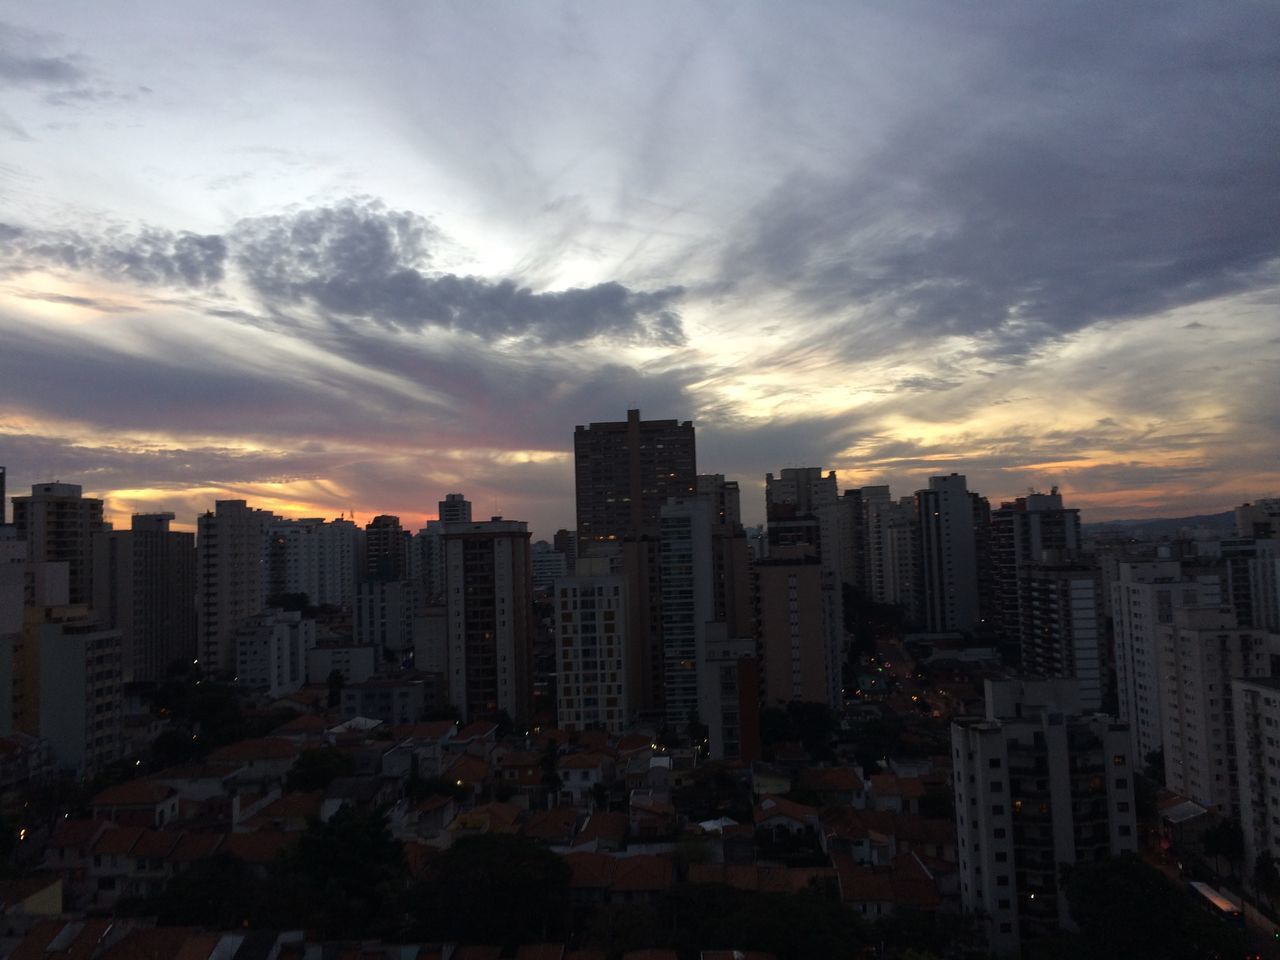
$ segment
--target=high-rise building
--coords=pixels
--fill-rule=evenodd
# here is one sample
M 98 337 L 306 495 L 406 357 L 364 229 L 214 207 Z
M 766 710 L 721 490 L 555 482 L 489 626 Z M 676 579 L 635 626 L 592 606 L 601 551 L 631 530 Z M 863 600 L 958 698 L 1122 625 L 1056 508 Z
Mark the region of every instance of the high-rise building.
M 1280 862 L 1280 777 L 1276 772 L 1280 767 L 1280 739 L 1276 732 L 1280 727 L 1280 676 L 1232 680 L 1232 719 L 1234 731 L 1237 790 L 1245 851 L 1245 876 L 1252 875 L 1259 856 L 1265 853 Z
M 827 632 L 823 614 L 823 580 L 821 566 L 817 556 L 803 555 L 788 558 L 775 555 L 754 565 L 757 605 L 757 635 L 764 704 L 772 706 L 784 705 L 794 700 L 821 703 L 836 707 L 839 703 L 840 667 L 827 640 Z
M 1089 862 L 1138 849 L 1134 781 L 1137 768 L 1125 726 L 1101 714 L 1084 715 L 1074 681 L 986 681 L 986 716 L 955 719 L 951 728 L 960 888 L 962 908 L 986 926 L 988 947 L 995 956 L 1017 956 L 1024 941 L 1056 934 L 1070 923 L 1069 905 L 1059 882 L 1062 865 Z
M 1045 553 L 1042 562 L 1024 564 L 1018 578 L 1020 596 L 1016 603 L 1021 619 L 1021 676 L 1046 678 L 1068 678 L 1077 680 L 1080 708 L 1091 711 L 1101 709 L 1103 697 L 1104 626 L 1101 613 L 1101 590 L 1097 574 L 1092 565 L 1057 559 L 1052 553 Z
M 1079 510 L 1062 506 L 1062 498 L 1055 486 L 1049 494 L 1032 493 L 1001 504 L 998 509 L 991 511 L 991 542 L 992 570 L 995 588 L 995 624 L 1007 640 L 1016 641 L 1020 637 L 1022 622 L 1019 606 L 1020 594 L 1017 577 L 1028 564 L 1042 561 L 1045 551 L 1054 551 L 1057 557 L 1069 558 L 1081 549 Z
M 625 577 L 607 573 L 607 561 L 584 561 L 584 567 L 593 572 L 558 579 L 554 586 L 555 624 L 558 673 L 557 704 L 557 725 L 565 730 L 578 731 L 595 728 L 619 735 L 630 723 L 629 680 L 627 673 L 627 594 Z
M 953 474 L 929 478 L 929 488 L 915 494 L 916 516 L 919 527 L 920 601 L 922 625 L 930 632 L 969 632 L 978 625 L 980 612 L 977 544 L 975 536 L 974 506 L 964 475 Z
M 233 674 L 235 667 L 234 633 L 240 622 L 264 609 L 266 603 L 268 583 L 268 531 L 276 517 L 267 511 L 251 508 L 242 500 L 216 501 L 214 510 L 197 517 L 197 659 L 202 670 L 210 674 Z
M 1221 579 L 1216 572 L 1200 569 L 1179 560 L 1119 562 L 1112 586 L 1113 636 L 1119 716 L 1129 727 L 1134 755 L 1141 759 L 1162 748 L 1163 740 L 1162 696 L 1159 669 L 1160 627 L 1173 624 L 1175 610 L 1181 607 L 1222 606 Z
M 1235 614 L 1229 607 L 1182 607 L 1173 612 L 1173 622 L 1159 627 L 1159 673 L 1162 683 L 1161 715 L 1166 787 L 1226 816 L 1235 817 L 1240 813 L 1236 763 L 1237 751 L 1233 712 L 1232 680 L 1268 677 L 1272 674 L 1268 636 L 1262 632 L 1237 628 Z
M 444 500 L 438 502 L 438 520 L 442 523 L 468 523 L 472 521 L 472 505 L 462 493 L 448 493 Z
M 300 612 L 269 609 L 261 612 L 242 622 L 235 632 L 237 667 L 235 681 L 239 686 L 264 691 L 273 699 L 298 691 L 306 682 L 308 652 L 316 646 L 316 625 L 314 620 L 304 618 Z
M 696 496 L 671 500 L 661 509 L 659 562 L 663 650 L 664 706 L 667 723 L 680 729 L 698 714 L 698 665 L 705 655 L 707 624 L 714 622 L 716 605 L 713 569 L 712 533 L 713 504 Z
M 173 513 L 133 515 L 130 530 L 110 532 L 112 602 L 109 622 L 122 632 L 124 680 L 162 680 L 174 663 L 189 665 L 196 656 L 196 559 L 195 534 L 169 530 Z
M 847 553 L 843 536 L 848 531 L 847 508 L 841 501 L 835 472 L 813 467 L 784 468 L 777 477 L 767 473 L 765 487 L 769 556 L 788 558 L 809 554 L 819 559 L 821 574 L 820 613 L 826 648 L 823 659 L 836 665 L 831 675 L 832 690 L 819 701 L 838 703 L 840 670 L 845 648 L 843 597 L 843 588 L 847 580 Z
M 386 581 L 404 580 L 408 577 L 410 534 L 402 528 L 398 517 L 389 515 L 378 515 L 365 527 L 365 539 L 366 559 L 364 574 L 365 580 Z
M 269 527 L 267 599 L 288 594 L 305 596 L 311 605 L 351 609 L 355 601 L 356 585 L 366 560 L 360 547 L 361 531 L 353 521 L 343 518 L 326 521 L 320 518 L 275 519 Z
M 532 618 L 530 536 L 526 523 L 498 518 L 483 522 L 445 524 L 443 537 L 449 642 L 448 687 L 451 704 L 465 717 L 491 717 L 503 712 L 516 721 L 529 720 L 532 696 Z
M 759 727 L 759 672 L 754 640 L 749 637 L 730 637 L 725 623 L 713 623 L 708 633 L 704 656 L 699 665 L 699 717 L 707 728 L 706 751 L 711 760 L 737 760 L 748 764 L 761 758 L 761 745 Z
M 66 562 L 69 566 L 69 601 L 75 605 L 87 605 L 106 613 L 109 607 L 108 554 L 102 500 L 83 497 L 81 486 L 67 483 L 42 483 L 33 485 L 30 496 L 13 498 L 15 526 L 19 536 L 28 543 L 28 557 L 35 562 Z
M 672 420 L 640 420 L 640 410 L 628 410 L 626 421 L 594 423 L 576 426 L 574 435 L 577 530 L 580 552 L 586 554 L 590 545 L 657 534 L 659 511 L 670 497 L 688 497 L 696 492 L 697 476 L 693 422 Z
M 38 730 L 26 730 L 49 740 L 58 764 L 83 776 L 92 776 L 122 757 L 123 680 L 121 631 L 106 628 L 87 606 L 74 606 L 32 610 L 34 637 L 38 660 Z
M 1280 539 L 1280 498 L 1259 499 L 1256 503 L 1245 503 L 1235 508 L 1235 533 L 1238 538 L 1267 539 Z
M 6 477 L 6 468 L 0 465 L 0 527 L 6 524 L 8 502 L 7 498 Z

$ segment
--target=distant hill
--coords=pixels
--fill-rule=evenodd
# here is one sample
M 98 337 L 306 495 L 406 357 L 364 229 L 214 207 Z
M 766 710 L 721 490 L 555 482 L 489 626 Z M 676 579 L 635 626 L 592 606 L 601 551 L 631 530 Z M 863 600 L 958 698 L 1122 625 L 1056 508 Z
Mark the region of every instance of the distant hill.
M 1182 531 L 1193 529 L 1206 529 L 1229 537 L 1234 531 L 1234 510 L 1228 510 L 1221 513 L 1186 517 L 1133 520 L 1119 520 L 1082 524 L 1083 531 L 1087 534 L 1123 533 L 1128 532 L 1145 539 L 1176 536 Z

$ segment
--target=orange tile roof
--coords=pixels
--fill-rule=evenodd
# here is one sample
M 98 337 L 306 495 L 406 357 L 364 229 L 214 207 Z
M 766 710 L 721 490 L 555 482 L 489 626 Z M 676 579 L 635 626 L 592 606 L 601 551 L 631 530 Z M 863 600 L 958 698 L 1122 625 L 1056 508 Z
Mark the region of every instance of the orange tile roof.
M 227 834 L 221 848 L 234 857 L 246 863 L 265 865 L 273 862 L 281 852 L 297 840 L 297 834 L 277 831 L 264 830 L 255 832 Z
M 528 944 L 520 946 L 517 950 L 515 960 L 563 960 L 565 949 L 564 944 Z
M 818 809 L 792 801 L 782 797 L 770 796 L 761 801 L 755 808 L 753 814 L 755 824 L 777 817 L 782 817 L 802 822 L 817 819 Z
M 623 891 L 662 891 L 670 888 L 674 882 L 674 862 L 666 856 L 645 854 L 619 858 L 612 889 Z
M 285 794 L 263 807 L 254 819 L 265 818 L 307 817 L 318 816 L 324 797 L 324 791 L 319 790 L 307 792 L 296 791 Z
M 452 960 L 501 960 L 501 946 L 477 945 L 464 945 L 458 947 L 452 956 Z
M 538 811 L 530 815 L 527 821 L 520 826 L 519 833 L 524 836 L 550 843 L 571 840 L 577 823 L 578 813 L 573 807 L 556 807 L 548 810 Z
M 925 795 L 925 786 L 920 778 L 908 777 L 900 777 L 891 773 L 872 774 L 870 779 L 873 793 L 884 795 L 898 795 L 909 799 L 913 798 L 918 799 Z
M 303 714 L 292 719 L 278 727 L 272 732 L 276 735 L 292 733 L 321 733 L 327 730 L 330 724 L 325 718 L 314 714 Z
M 488 737 L 496 734 L 497 724 L 486 721 L 475 721 L 461 728 L 457 734 L 457 739 L 461 741 Z
M 624 839 L 629 825 L 626 814 L 615 811 L 598 811 L 592 813 L 575 840 L 575 845 L 585 844 L 597 840 L 620 841 Z
M 209 763 L 224 764 L 241 764 L 255 761 L 288 759 L 298 756 L 301 749 L 299 745 L 289 740 L 278 738 L 254 738 L 239 741 L 213 751 L 208 758 Z
M 607 955 L 604 951 L 588 950 L 575 950 L 566 954 L 563 960 L 607 960 Z
M 580 889 L 608 889 L 612 884 L 617 869 L 618 859 L 601 853 L 593 852 L 577 852 L 565 855 L 564 859 L 571 869 L 570 887 Z
M 120 826 L 115 829 L 105 831 L 98 839 L 93 847 L 93 854 L 110 856 L 127 854 L 146 831 L 138 827 Z
M 567 755 L 559 759 L 558 765 L 559 769 L 595 769 L 614 759 L 606 754 L 595 752 L 582 752 Z
M 644 949 L 642 950 L 630 951 L 622 955 L 622 960 L 678 960 L 677 954 L 674 950 L 658 949 Z
M 106 806 L 123 806 L 150 807 L 164 802 L 177 793 L 170 785 L 148 780 L 132 780 L 106 788 L 95 795 L 91 803 L 93 807 Z
M 485 783 L 490 778 L 490 769 L 487 763 L 478 757 L 467 754 L 460 754 L 458 758 L 444 773 L 445 779 L 454 780 L 460 780 L 465 784 L 475 785 Z
M 493 802 L 480 805 L 472 809 L 458 814 L 449 826 L 450 831 L 469 830 L 477 830 L 496 833 L 516 833 L 516 821 L 521 811 L 515 804 Z
M 175 862 L 192 862 L 205 859 L 214 855 L 221 847 L 227 834 L 212 832 L 182 832 L 179 841 L 171 852 L 169 858 Z
M 777 960 L 776 955 L 758 951 L 715 950 L 702 951 L 700 960 Z
M 182 834 L 176 831 L 146 830 L 136 843 L 130 852 L 134 857 L 165 858 L 174 850 L 181 839 Z
M 831 767 L 829 768 L 808 768 L 800 772 L 799 782 L 802 786 L 817 791 L 861 791 L 865 785 L 857 770 L 850 767 Z
M 65 818 L 59 821 L 48 843 L 49 847 L 64 848 L 79 848 L 93 841 L 100 831 L 114 829 L 115 825 L 109 820 L 93 818 L 81 819 Z

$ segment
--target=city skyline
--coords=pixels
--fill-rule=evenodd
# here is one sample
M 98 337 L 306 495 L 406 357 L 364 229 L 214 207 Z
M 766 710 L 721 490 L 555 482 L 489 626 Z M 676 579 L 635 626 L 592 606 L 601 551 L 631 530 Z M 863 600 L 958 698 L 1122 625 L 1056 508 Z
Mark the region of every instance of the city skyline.
M 764 473 L 795 465 L 837 470 L 843 488 L 886 483 L 903 496 L 954 470 L 995 504 L 1055 484 L 1088 521 L 1217 512 L 1278 490 L 1280 235 L 1279 13 L 1268 5 L 1032 8 L 910 4 L 881 8 L 690 5 L 668 10 L 567 4 L 502 9 L 309 6 L 116 8 L 60 2 L 9 11 L 0 27 L 0 140 L 0 453 L 13 495 L 55 477 L 103 498 L 118 529 L 132 512 L 172 511 L 185 529 L 217 499 L 236 499 L 289 516 L 398 515 L 414 526 L 446 492 L 465 492 L 479 515 L 525 520 L 540 538 L 573 524 L 573 427 L 645 415 L 695 422 L 699 469 L 741 482 L 745 523 L 762 521 Z

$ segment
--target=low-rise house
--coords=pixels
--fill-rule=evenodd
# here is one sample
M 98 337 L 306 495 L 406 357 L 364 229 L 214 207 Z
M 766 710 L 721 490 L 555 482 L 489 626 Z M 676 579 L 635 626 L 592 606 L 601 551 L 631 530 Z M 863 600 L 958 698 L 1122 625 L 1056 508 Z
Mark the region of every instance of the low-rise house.
M 751 788 L 753 796 L 757 798 L 782 795 L 790 792 L 792 785 L 792 780 L 789 772 L 761 761 L 757 761 L 751 765 Z
M 179 804 L 179 793 L 175 788 L 161 782 L 150 780 L 132 780 L 103 789 L 92 799 L 91 806 L 95 818 L 107 820 L 123 825 L 159 828 L 178 820 Z
M 806 835 L 817 836 L 819 826 L 818 809 L 797 803 L 780 796 L 767 796 L 754 808 L 753 819 L 756 830 L 772 837 L 783 835 L 797 836 Z
M 563 806 L 531 813 L 520 826 L 518 834 L 538 841 L 554 849 L 567 850 L 572 844 L 577 831 L 579 813 L 573 807 Z
M 574 851 L 611 853 L 620 851 L 624 848 L 628 826 L 628 817 L 625 813 L 595 810 L 589 815 L 574 841 Z
M 635 840 L 654 840 L 666 838 L 672 835 L 677 825 L 675 808 L 669 801 L 658 799 L 654 790 L 632 790 L 629 799 L 629 833 Z
M 233 775 L 226 781 L 229 789 L 246 789 L 256 787 L 264 792 L 273 787 L 281 786 L 301 753 L 300 745 L 290 740 L 281 738 L 254 738 L 236 742 L 213 751 L 206 759 L 207 766 L 224 770 Z
M 874 920 L 902 909 L 917 910 L 937 910 L 941 903 L 941 897 L 932 874 L 919 858 L 909 853 L 901 853 L 885 866 L 867 866 L 852 863 L 841 857 L 833 858 L 839 875 L 841 900 L 861 916 Z
M 615 779 L 616 760 L 607 754 L 595 752 L 582 752 L 561 757 L 558 766 L 562 784 L 560 791 L 561 801 L 583 806 L 592 801 L 596 786 L 607 786 Z
M 862 772 L 859 768 L 851 766 L 810 768 L 801 771 L 798 782 L 801 788 L 812 792 L 818 796 L 824 806 L 845 806 L 861 809 L 867 805 L 867 791 Z
M 891 772 L 871 775 L 869 805 L 874 809 L 919 815 L 920 801 L 927 791 L 924 783 L 919 777 L 901 777 Z

